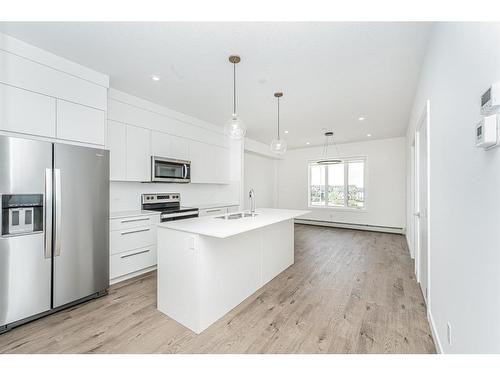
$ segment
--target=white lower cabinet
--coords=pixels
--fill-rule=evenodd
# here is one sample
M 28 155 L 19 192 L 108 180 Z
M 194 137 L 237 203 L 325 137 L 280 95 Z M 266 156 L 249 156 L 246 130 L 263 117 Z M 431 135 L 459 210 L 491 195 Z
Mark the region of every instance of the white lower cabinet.
M 157 225 L 159 222 L 159 214 L 154 214 L 150 215 L 133 215 L 110 219 L 110 278 L 112 282 L 121 281 L 139 274 L 143 271 L 147 271 L 157 264 L 156 246 L 157 238 Z
M 132 274 L 131 277 L 136 276 L 138 272 L 144 269 L 147 269 L 157 264 L 157 255 L 156 244 L 142 248 L 136 249 L 123 253 L 111 255 L 110 260 L 110 276 L 111 280 L 119 278 L 122 280 L 126 279 L 126 275 Z
M 29 91 L 13 87 L 0 83 L 0 130 L 46 137 L 56 138 L 56 99 Z

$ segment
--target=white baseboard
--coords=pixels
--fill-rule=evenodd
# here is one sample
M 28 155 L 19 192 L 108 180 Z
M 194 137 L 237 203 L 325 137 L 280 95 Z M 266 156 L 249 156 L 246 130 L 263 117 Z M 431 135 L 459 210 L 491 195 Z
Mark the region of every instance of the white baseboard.
M 439 338 L 432 315 L 431 311 L 427 308 L 427 316 L 429 323 L 431 331 L 432 336 L 435 344 L 437 353 L 440 354 L 445 354 L 442 347 L 440 338 Z
M 408 249 L 411 259 L 415 259 L 414 251 L 413 250 L 410 244 L 410 242 L 408 238 L 408 234 L 406 233 L 405 232 L 405 237 Z
M 113 279 L 110 279 L 110 285 L 111 285 L 124 281 L 143 274 L 146 273 L 150 272 L 157 269 L 156 265 L 144 269 L 127 274 Z
M 339 228 L 351 229 L 360 230 L 380 232 L 398 234 L 404 234 L 404 229 L 402 228 L 381 226 L 361 224 L 349 223 L 334 222 L 317 220 L 307 219 L 295 219 L 295 223 L 301 224 L 332 227 Z

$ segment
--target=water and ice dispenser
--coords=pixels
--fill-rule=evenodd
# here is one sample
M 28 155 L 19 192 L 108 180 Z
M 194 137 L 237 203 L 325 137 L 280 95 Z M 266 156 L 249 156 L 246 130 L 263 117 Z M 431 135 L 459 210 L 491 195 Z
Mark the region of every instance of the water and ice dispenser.
M 43 231 L 43 194 L 5 194 L 1 196 L 2 222 L 2 236 L 17 235 L 23 235 Z

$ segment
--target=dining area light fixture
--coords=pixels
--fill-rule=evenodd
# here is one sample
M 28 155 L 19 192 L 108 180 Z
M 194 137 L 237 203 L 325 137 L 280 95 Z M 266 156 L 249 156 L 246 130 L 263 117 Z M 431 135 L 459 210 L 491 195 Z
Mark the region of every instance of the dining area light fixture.
M 334 138 L 334 134 L 332 131 L 328 131 L 324 133 L 325 139 L 325 143 L 324 141 L 322 156 L 320 160 L 316 161 L 316 164 L 324 165 L 337 164 L 341 163 L 342 161 L 339 157 L 338 147 L 335 143 Z M 336 158 L 328 155 L 328 151 L 330 144 L 334 146 L 335 148 L 336 154 Z
M 277 92 L 273 94 L 275 95 L 273 96 L 277 98 L 277 138 L 272 141 L 270 147 L 271 147 L 271 151 L 276 154 L 283 154 L 286 152 L 287 148 L 287 144 L 286 140 L 280 138 L 280 99 L 283 95 L 283 93 L 281 92 Z
M 229 58 L 229 62 L 233 64 L 233 111 L 230 119 L 226 123 L 224 129 L 226 135 L 230 138 L 236 140 L 242 139 L 246 133 L 246 127 L 244 123 L 237 114 L 236 107 L 236 66 L 241 60 L 240 56 L 236 55 L 230 55 Z

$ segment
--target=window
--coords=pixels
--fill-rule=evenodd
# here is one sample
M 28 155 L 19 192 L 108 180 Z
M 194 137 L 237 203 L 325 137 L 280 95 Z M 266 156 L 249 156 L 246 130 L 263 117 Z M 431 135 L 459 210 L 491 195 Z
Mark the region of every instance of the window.
M 340 163 L 325 165 L 319 165 L 312 161 L 309 165 L 309 206 L 316 207 L 347 208 L 350 209 L 361 209 L 365 208 L 365 186 L 364 182 L 365 159 L 354 159 L 352 160 L 345 160 Z

